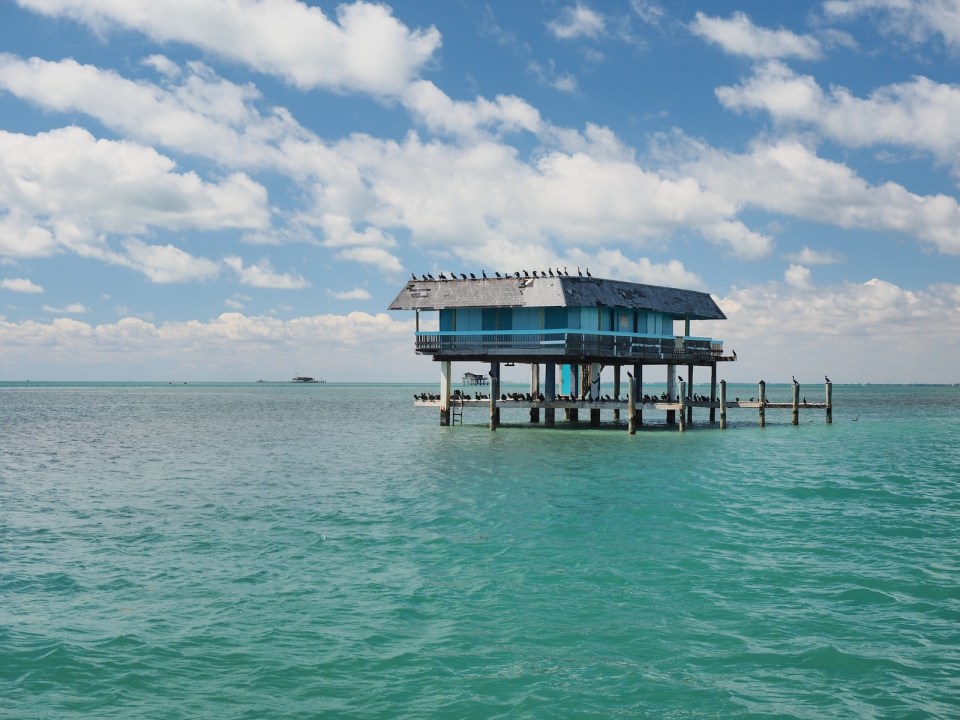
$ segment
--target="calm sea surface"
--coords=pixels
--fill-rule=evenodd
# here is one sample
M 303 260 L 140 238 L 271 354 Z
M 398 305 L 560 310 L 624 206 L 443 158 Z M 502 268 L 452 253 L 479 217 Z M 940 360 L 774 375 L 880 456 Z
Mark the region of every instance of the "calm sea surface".
M 770 410 L 762 431 L 752 411 L 732 411 L 725 432 L 699 422 L 686 433 L 654 426 L 631 437 L 605 415 L 601 429 L 529 426 L 520 412 L 503 411 L 504 428 L 489 433 L 486 410 L 467 411 L 464 427 L 440 428 L 435 410 L 413 408 L 412 395 L 428 386 L 312 385 L 53 385 L 0 383 L 0 716 L 7 718 L 955 718 L 960 717 L 960 387 L 834 386 L 834 425 L 825 425 L 822 411 L 808 411 L 791 427 L 788 410 Z M 729 397 L 756 394 L 756 386 L 730 386 Z M 788 399 L 788 387 L 767 387 L 771 400 Z M 809 400 L 822 398 L 821 387 L 803 389 Z

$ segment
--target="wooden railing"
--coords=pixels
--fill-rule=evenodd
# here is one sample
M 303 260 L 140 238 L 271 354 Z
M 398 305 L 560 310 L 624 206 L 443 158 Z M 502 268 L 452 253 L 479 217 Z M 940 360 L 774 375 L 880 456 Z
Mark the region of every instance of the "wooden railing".
M 603 331 L 587 332 L 577 329 L 535 331 L 455 331 L 419 332 L 416 336 L 416 351 L 421 354 L 440 355 L 494 355 L 525 354 L 547 356 L 596 357 L 611 357 L 629 359 L 657 359 L 681 362 L 700 359 L 707 360 L 721 356 L 723 351 L 723 343 L 709 338 L 671 336 L 667 337 L 646 334 Z

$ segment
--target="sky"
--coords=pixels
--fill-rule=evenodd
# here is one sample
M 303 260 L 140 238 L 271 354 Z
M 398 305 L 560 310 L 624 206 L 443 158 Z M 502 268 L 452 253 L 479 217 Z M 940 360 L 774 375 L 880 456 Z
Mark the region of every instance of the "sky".
M 960 0 L 823 0 L 819 2 L 594 0 L 328 2 L 281 0 L 0 0 L 0 380 L 276 380 L 302 373 L 332 381 L 437 381 L 438 365 L 414 353 L 414 317 L 386 309 L 411 274 L 584 268 L 601 277 L 711 292 L 728 320 L 693 324 L 692 334 L 720 339 L 739 361 L 720 365 L 720 377 L 731 382 L 782 381 L 856 383 L 960 381 Z

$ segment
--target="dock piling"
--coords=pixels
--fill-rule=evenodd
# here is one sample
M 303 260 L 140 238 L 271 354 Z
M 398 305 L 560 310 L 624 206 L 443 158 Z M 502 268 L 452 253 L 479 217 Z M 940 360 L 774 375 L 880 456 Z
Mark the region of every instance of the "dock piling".
M 798 383 L 794 382 L 793 386 L 792 405 L 792 417 L 791 424 L 795 425 L 799 425 L 799 409 L 800 387 Z
M 826 424 L 832 424 L 832 382 L 827 381 L 825 385 L 825 400 Z
M 685 394 L 687 382 L 681 380 L 679 383 L 679 400 L 680 404 L 679 423 L 679 429 L 681 432 L 685 430 L 687 421 L 686 404 L 687 402 Z
M 766 397 L 765 390 L 766 384 L 764 380 L 760 380 L 758 385 L 759 403 L 759 425 L 761 428 L 765 428 L 765 415 Z
M 726 380 L 721 380 L 719 387 L 720 397 L 719 401 L 720 405 L 720 429 L 726 429 L 727 425 Z
M 636 434 L 636 379 L 632 377 L 628 379 L 628 433 L 632 435 Z

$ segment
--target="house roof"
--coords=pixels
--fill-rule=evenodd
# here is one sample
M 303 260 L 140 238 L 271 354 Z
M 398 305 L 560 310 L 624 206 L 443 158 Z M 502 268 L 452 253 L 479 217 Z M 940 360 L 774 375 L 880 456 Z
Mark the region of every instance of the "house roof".
M 562 276 L 531 278 L 490 278 L 471 280 L 410 280 L 390 305 L 390 310 L 438 310 L 450 308 L 561 307 L 578 307 L 599 305 L 666 313 L 678 318 L 703 319 L 727 319 L 709 293 L 591 277 Z

